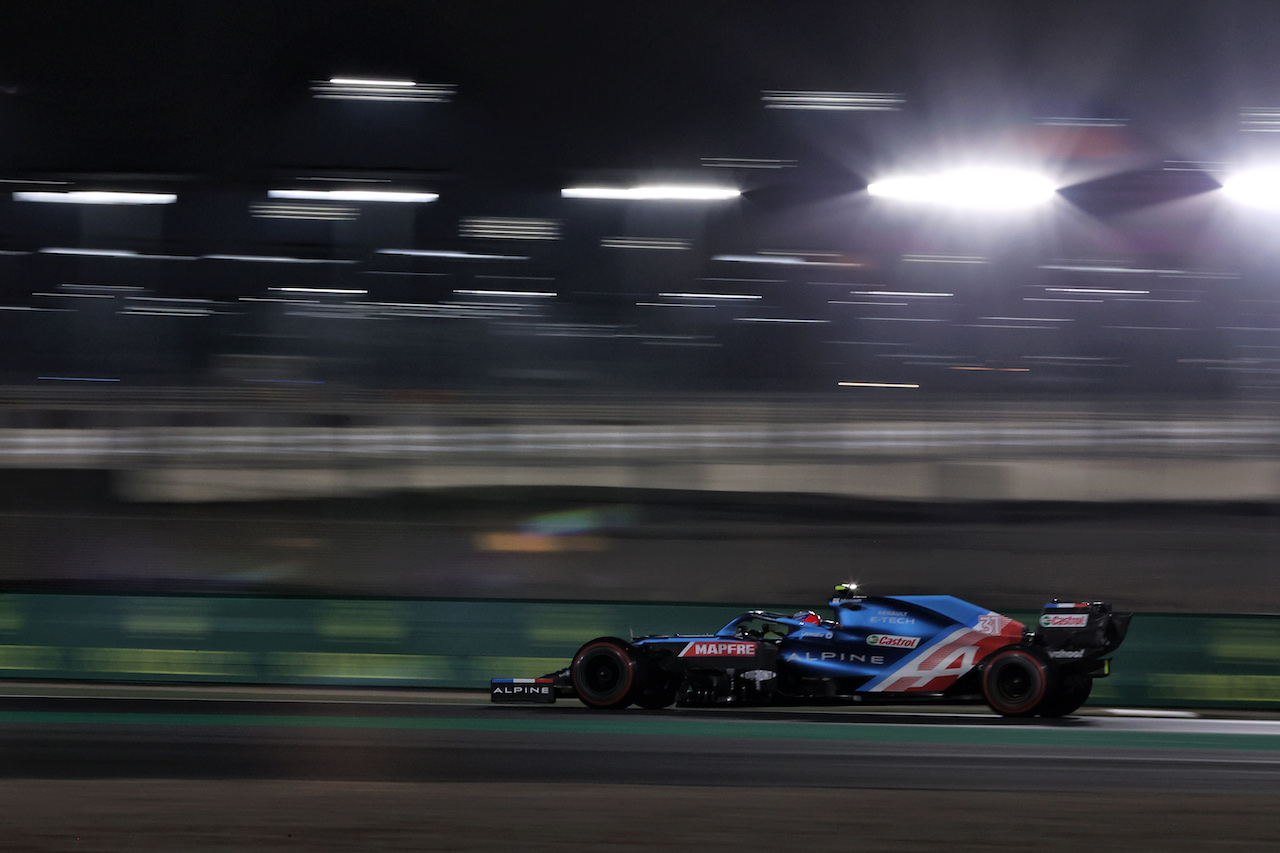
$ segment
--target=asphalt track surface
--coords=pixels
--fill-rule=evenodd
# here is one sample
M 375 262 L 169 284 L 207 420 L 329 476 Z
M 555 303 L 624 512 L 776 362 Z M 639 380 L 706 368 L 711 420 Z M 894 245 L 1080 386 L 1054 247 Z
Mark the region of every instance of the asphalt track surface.
M 990 714 L 889 710 L 678 709 L 600 713 L 563 699 L 554 706 L 515 706 L 407 701 L 145 698 L 8 698 L 0 703 L 0 747 L 6 757 L 0 775 L 10 778 L 82 778 L 296 779 L 395 782 L 561 782 L 717 785 L 1018 790 L 1231 791 L 1280 793 L 1280 721 L 1081 716 L 1052 721 L 1005 720 Z
M 558 849 L 756 849 L 755 842 L 796 838 L 824 844 L 861 832 L 859 849 L 1007 849 L 1010 831 L 1043 849 L 1077 849 L 1088 837 L 1142 841 L 1135 849 L 1276 849 L 1280 844 L 1280 720 L 1116 716 L 1100 711 L 1059 721 L 1004 720 L 976 709 L 679 709 L 598 714 L 572 701 L 537 707 L 488 705 L 483 695 L 290 694 L 239 696 L 217 691 L 46 695 L 10 690 L 0 702 L 0 795 L 10 830 L 0 849 L 139 849 L 140 833 L 173 849 Z

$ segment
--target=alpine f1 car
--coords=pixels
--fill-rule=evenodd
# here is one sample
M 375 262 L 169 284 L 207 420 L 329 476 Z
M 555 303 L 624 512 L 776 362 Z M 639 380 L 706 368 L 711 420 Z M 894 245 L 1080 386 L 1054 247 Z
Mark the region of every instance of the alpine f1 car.
M 603 636 L 583 644 L 568 667 L 537 679 L 493 679 L 490 698 L 498 702 L 554 702 L 557 697 L 576 697 L 590 708 L 616 710 L 635 704 L 643 708 L 731 704 L 804 704 L 932 699 L 950 702 L 984 702 L 1001 715 L 1056 717 L 1072 713 L 1088 699 L 1094 679 L 1110 673 L 1110 655 L 1123 642 L 1131 617 L 1102 602 L 1047 603 L 1033 631 L 1011 618 L 947 595 L 859 596 L 851 585 L 840 585 L 829 603 L 835 618 L 826 620 L 811 610 L 788 615 L 760 610 L 745 612 L 711 635 L 646 636 L 627 641 Z

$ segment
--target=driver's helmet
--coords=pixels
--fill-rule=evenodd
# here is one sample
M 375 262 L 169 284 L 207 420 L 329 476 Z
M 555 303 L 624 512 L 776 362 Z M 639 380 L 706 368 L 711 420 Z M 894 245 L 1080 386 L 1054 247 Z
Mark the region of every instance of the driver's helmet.
M 821 623 L 821 618 L 818 614 L 811 610 L 799 611 L 792 617 L 803 623 L 816 625 Z

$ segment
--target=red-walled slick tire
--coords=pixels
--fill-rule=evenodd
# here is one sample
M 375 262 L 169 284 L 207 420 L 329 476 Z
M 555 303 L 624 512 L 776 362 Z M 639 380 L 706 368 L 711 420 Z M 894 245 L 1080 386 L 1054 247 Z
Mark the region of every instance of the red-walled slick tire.
M 1048 661 L 1036 651 L 1024 648 L 1010 647 L 997 652 L 985 662 L 982 677 L 983 694 L 989 706 L 996 712 L 1006 716 L 1031 716 L 1037 713 L 1041 704 L 1052 692 L 1052 673 Z
M 1038 714 L 1044 717 L 1060 717 L 1073 713 L 1085 703 L 1090 696 L 1093 680 L 1089 675 L 1075 673 L 1060 675 L 1055 690 L 1039 705 Z
M 576 654 L 571 665 L 571 675 L 574 688 L 580 700 L 587 706 L 598 709 L 621 709 L 631 704 L 645 681 L 643 662 L 636 657 L 630 644 L 614 638 L 600 638 L 585 644 Z

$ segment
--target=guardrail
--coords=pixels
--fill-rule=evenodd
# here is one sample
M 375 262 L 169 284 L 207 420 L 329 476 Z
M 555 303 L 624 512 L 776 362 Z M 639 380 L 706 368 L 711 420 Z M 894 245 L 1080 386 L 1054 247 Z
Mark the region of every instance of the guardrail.
M 577 402 L 552 396 L 413 395 L 368 391 L 247 393 L 242 389 L 120 389 L 59 395 L 42 388 L 0 387 L 0 469 L 85 469 L 118 472 L 115 494 L 130 501 L 203 502 L 363 496 L 377 493 L 477 487 L 555 487 L 817 494 L 873 500 L 917 501 L 1252 502 L 1280 500 L 1280 419 L 1271 405 L 1233 401 L 1143 402 L 1013 401 L 939 397 L 894 405 L 878 398 L 823 396 L 590 397 Z
M 508 425 L 484 427 L 282 428 L 204 427 L 87 429 L 0 429 L 0 466 L 131 468 L 182 465 L 268 464 L 280 467 L 329 464 L 358 465 L 408 461 L 424 464 L 472 464 L 496 458 L 515 464 L 563 463 L 644 464 L 666 461 L 749 462 L 781 458 L 795 460 L 918 458 L 968 459 L 1064 457 L 1085 458 L 1173 457 L 1182 458 L 1280 457 L 1280 421 L 1203 420 L 1155 421 L 952 422 L 927 424 L 862 420 L 837 425 L 767 424 L 740 426 L 716 425 L 594 426 Z
M 708 392 L 606 392 L 592 389 L 518 391 L 382 389 L 335 385 L 249 384 L 192 386 L 150 386 L 121 383 L 67 383 L 0 386 L 0 426 L 10 428 L 59 428 L 221 426 L 321 426 L 345 423 L 364 426 L 498 424 L 694 424 L 749 425 L 768 423 L 824 424 L 853 420 L 929 422 L 970 421 L 1177 421 L 1203 419 L 1255 420 L 1280 417 L 1280 402 L 1271 398 L 1172 398 L 1168 396 L 1008 395 L 937 393 L 919 396 L 869 389 L 790 393 Z
M 231 596 L 106 596 L 37 593 L 0 595 L 0 679 L 43 679 L 122 682 L 480 688 L 493 676 L 534 677 L 564 666 L 583 641 L 602 635 L 697 633 L 716 629 L 747 608 L 743 605 L 432 599 L 339 599 Z M 1109 678 L 1096 682 L 1091 703 L 1145 707 L 1280 708 L 1280 616 L 1146 614 L 1136 616 Z M 1034 613 L 1009 614 L 1030 622 Z

